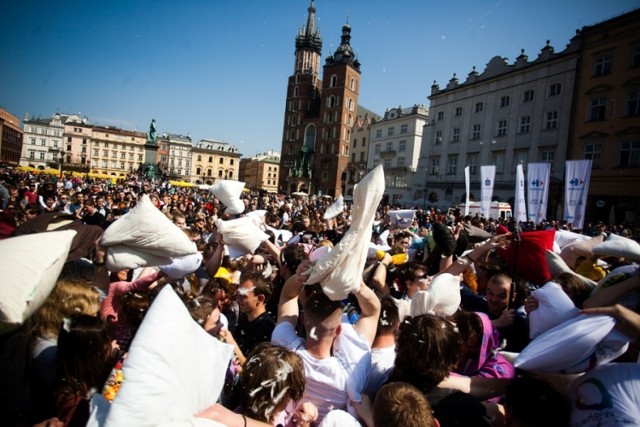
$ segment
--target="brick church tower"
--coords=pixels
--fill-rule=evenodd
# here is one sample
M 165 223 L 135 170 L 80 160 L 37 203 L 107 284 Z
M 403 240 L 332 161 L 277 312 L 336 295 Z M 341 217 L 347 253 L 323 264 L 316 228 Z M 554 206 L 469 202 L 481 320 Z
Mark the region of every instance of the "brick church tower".
M 295 56 L 294 71 L 288 80 L 281 155 L 281 168 L 279 180 L 279 190 L 290 194 L 299 191 L 336 197 L 344 192 L 352 127 L 356 121 L 360 80 L 360 65 L 350 45 L 351 27 L 346 23 L 342 28 L 341 44 L 334 53 L 326 58 L 321 77 L 320 70 L 322 39 L 319 31 L 315 26 L 315 4 L 311 0 L 306 24 L 300 29 L 295 41 Z

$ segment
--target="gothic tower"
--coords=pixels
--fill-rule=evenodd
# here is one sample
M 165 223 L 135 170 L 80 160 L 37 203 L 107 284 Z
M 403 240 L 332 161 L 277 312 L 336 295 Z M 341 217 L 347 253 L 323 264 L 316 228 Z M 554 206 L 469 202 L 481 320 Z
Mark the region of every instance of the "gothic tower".
M 322 194 L 336 197 L 343 193 L 349 156 L 349 144 L 352 128 L 356 118 L 360 80 L 360 65 L 350 45 L 351 26 L 343 25 L 341 43 L 334 53 L 326 58 L 321 80 L 319 73 L 322 40 L 319 32 L 315 27 L 315 4 L 311 0 L 306 25 L 301 28 L 296 38 L 294 73 L 288 80 L 283 136 L 279 190 L 289 193 L 300 191 L 310 194 Z

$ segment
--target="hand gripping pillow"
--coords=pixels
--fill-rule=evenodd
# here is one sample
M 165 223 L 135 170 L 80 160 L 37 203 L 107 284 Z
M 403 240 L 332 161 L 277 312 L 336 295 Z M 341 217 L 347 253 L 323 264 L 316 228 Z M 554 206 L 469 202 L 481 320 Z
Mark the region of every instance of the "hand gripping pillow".
M 148 195 L 144 195 L 138 204 L 129 212 L 117 220 L 106 229 L 101 240 L 101 245 L 105 247 L 113 246 L 118 244 L 133 247 L 141 252 L 162 257 L 178 257 L 196 253 L 197 249 L 195 245 L 189 238 L 152 204 Z
M 323 215 L 323 219 L 328 220 L 333 218 L 343 212 L 344 208 L 344 200 L 342 195 L 340 195 L 327 209 Z
M 232 214 L 240 214 L 245 210 L 245 206 L 240 197 L 246 183 L 233 180 L 218 180 L 214 185 L 210 187 L 210 192 L 226 206 L 225 213 Z
M 607 425 L 636 425 L 640 419 L 640 365 L 632 363 L 612 363 L 594 369 L 588 373 L 575 379 L 569 387 L 569 401 L 572 405 L 571 412 L 571 426 L 578 426 L 597 425 L 596 420 L 600 420 Z
M 380 164 L 360 181 L 354 192 L 353 201 L 353 216 L 351 226 L 334 249 L 316 262 L 312 268 L 306 284 L 320 283 L 325 293 L 331 299 L 335 301 L 342 300 L 350 293 L 359 288 L 372 234 L 372 226 L 376 210 L 384 192 L 384 172 Z
M 0 297 L 0 335 L 16 329 L 41 306 L 52 290 L 65 263 L 76 232 L 71 230 L 65 230 L 32 234 L 0 240 Z
M 457 311 L 461 303 L 460 286 L 460 278 L 447 273 L 443 273 L 436 276 L 431 283 L 426 291 L 418 291 L 411 300 L 411 316 L 414 317 L 425 314 L 435 315 L 440 317 L 451 316 Z
M 539 304 L 538 308 L 529 313 L 529 320 L 530 338 L 535 338 L 542 333 L 561 324 L 562 323 L 579 315 L 579 310 L 574 304 L 566 293 L 562 289 L 560 285 L 554 282 L 548 282 L 541 288 L 532 292 L 532 296 L 536 298 Z
M 640 244 L 637 242 L 631 239 L 613 234 L 611 234 L 602 242 L 592 248 L 594 254 L 602 256 L 610 256 L 623 257 L 627 260 L 636 261 L 640 261 Z
M 146 253 L 129 246 L 121 245 L 115 245 L 107 248 L 107 252 L 105 262 L 107 269 L 112 272 L 149 266 L 155 266 L 167 264 L 171 262 L 171 258 L 167 257 L 162 257 Z
M 593 255 L 593 247 L 603 242 L 605 236 L 601 235 L 589 239 L 576 241 L 567 245 L 561 249 L 560 256 L 573 271 L 577 268 L 576 262 L 579 257 L 589 257 Z
M 155 426 L 192 420 L 194 414 L 205 409 L 216 402 L 222 390 L 227 367 L 231 359 L 233 347 L 219 341 L 210 335 L 192 319 L 183 303 L 171 288 L 166 286 L 154 301 L 134 338 L 123 366 L 125 380 L 113 402 L 106 420 L 106 426 Z
M 589 362 L 597 352 L 598 346 L 612 330 L 615 325 L 615 321 L 612 317 L 603 315 L 590 315 L 582 314 L 559 325 L 538 336 L 526 346 L 516 359 L 514 366 L 523 370 L 556 373 L 580 372 L 577 367 Z
M 251 254 L 259 247 L 261 243 L 270 237 L 260 229 L 256 224 L 254 218 L 248 217 L 242 217 L 237 219 L 225 221 L 219 218 L 215 222 L 219 232 L 223 235 L 223 240 L 225 244 L 236 249 L 244 254 L 250 253 Z
M 554 241 L 555 229 L 547 230 L 524 232 L 520 234 L 520 242 L 518 246 L 513 240 L 507 249 L 498 249 L 498 254 L 506 261 L 506 265 L 516 274 L 533 283 L 539 285 L 543 284 L 551 278 L 546 259 L 546 250 L 552 250 Z
M 581 275 L 570 269 L 561 257 L 557 254 L 552 251 L 547 250 L 546 253 L 547 265 L 550 273 L 554 278 L 557 274 L 564 273 L 569 273 L 573 275 L 582 282 L 588 286 L 592 289 L 596 286 L 596 282 Z

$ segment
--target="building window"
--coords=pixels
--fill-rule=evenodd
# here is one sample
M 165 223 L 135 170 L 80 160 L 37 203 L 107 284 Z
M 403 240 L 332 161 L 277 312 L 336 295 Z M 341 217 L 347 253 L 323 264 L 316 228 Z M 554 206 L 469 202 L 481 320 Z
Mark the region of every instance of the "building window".
M 452 142 L 456 142 L 454 143 L 460 142 L 460 128 L 453 128 L 452 137 Z
M 640 115 L 640 90 L 634 90 L 629 92 L 628 96 L 627 109 L 627 116 L 635 116 Z
M 640 46 L 636 46 L 632 49 L 631 60 L 631 66 L 632 68 L 640 66 Z
M 475 113 L 478 113 L 483 111 L 483 102 L 479 102 L 475 104 Z
M 388 141 L 386 144 L 386 148 L 385 151 L 392 151 L 393 149 L 393 143 L 392 141 Z
M 640 140 L 635 140 L 631 141 L 621 141 L 620 158 L 620 167 L 640 167 Z
M 546 122 L 545 129 L 557 129 L 558 127 L 558 112 L 556 111 L 546 112 Z
M 471 154 L 467 156 L 469 169 L 470 174 L 477 174 L 478 172 L 478 155 L 476 154 Z
M 561 94 L 562 86 L 560 83 L 556 83 L 549 86 L 549 97 L 557 96 Z
M 520 120 L 520 124 L 519 133 L 529 133 L 531 129 L 531 116 L 522 116 Z
M 36 138 L 30 138 L 30 143 L 31 145 L 35 145 L 36 143 Z
M 479 124 L 475 124 L 474 126 L 473 124 L 472 136 L 472 140 L 479 140 L 481 137 L 481 125 Z
M 401 125 L 400 129 L 400 133 L 403 134 L 409 133 L 408 132 L 408 125 L 406 124 L 402 124 L 404 125 Z
M 399 147 L 398 151 L 401 152 L 405 152 L 406 150 L 406 140 L 403 140 L 399 141 Z
M 45 160 L 45 152 L 39 152 L 39 159 L 41 160 Z
M 397 160 L 397 166 L 400 167 L 404 167 L 405 165 L 405 157 L 398 157 Z
M 360 157 L 359 161 L 361 161 L 361 162 L 365 161 L 365 154 L 364 152 L 360 152 Z
M 512 172 L 516 172 L 516 168 L 518 164 L 522 164 L 525 168 L 528 162 L 528 150 L 516 150 L 518 151 L 514 151 L 514 155 L 513 168 Z
M 42 146 L 46 146 L 46 138 L 45 140 L 44 138 L 40 140 L 40 145 Z
M 351 155 L 351 161 L 352 163 L 356 161 L 356 155 L 357 154 L 353 153 Z
M 385 158 L 383 162 L 383 167 L 386 168 L 391 168 L 391 158 Z
M 379 155 L 381 150 L 381 145 L 379 144 L 375 144 L 374 149 L 374 153 L 375 155 Z
M 219 164 L 224 164 L 224 158 L 222 157 L 220 157 L 219 162 Z
M 438 175 L 439 173 L 439 168 L 440 158 L 438 157 L 433 157 L 432 159 L 431 157 L 430 174 L 433 175 Z
M 435 134 L 435 145 L 438 145 L 442 143 L 442 132 L 441 130 L 437 130 Z
M 503 96 L 500 98 L 500 102 L 499 106 L 502 107 L 500 108 L 509 106 L 510 102 L 510 97 L 508 96 Z
M 504 173 L 504 163 L 505 155 L 503 151 L 499 151 L 501 152 L 494 152 L 492 155 L 492 161 L 496 168 L 496 174 L 500 174 Z
M 534 90 L 528 90 L 524 92 L 523 102 L 530 102 L 534 100 L 535 93 Z
M 202 161 L 202 156 L 203 155 L 199 154 L 197 156 L 197 161 Z
M 33 150 L 29 150 L 29 158 L 31 159 L 35 159 L 35 151 Z
M 589 115 L 589 121 L 596 121 L 605 120 L 606 114 L 607 97 L 600 97 L 599 98 L 595 98 L 591 100 L 590 110 Z
M 498 122 L 497 131 L 497 136 L 506 136 L 507 134 L 507 120 L 501 120 Z
M 540 161 L 546 163 L 551 163 L 553 169 L 554 156 L 555 154 L 554 150 L 544 150 L 540 152 Z
M 381 129 L 377 129 L 376 132 L 376 138 L 382 138 L 382 131 Z
M 444 111 L 439 111 L 437 114 L 437 120 L 443 120 L 444 118 Z
M 584 158 L 592 160 L 592 168 L 601 168 L 602 144 L 586 144 L 584 152 Z
M 596 58 L 594 62 L 594 70 L 593 75 L 598 76 L 608 74 L 611 72 L 612 64 L 612 59 L 611 55 L 603 55 L 603 56 Z
M 450 175 L 455 175 L 457 172 L 457 167 L 458 157 L 457 155 L 453 155 L 448 157 L 447 170 L 447 174 Z
M 457 117 L 461 117 L 463 113 L 463 108 L 461 107 L 456 107 L 455 112 L 455 116 Z
M 388 130 L 388 135 L 389 137 L 394 136 L 395 129 L 393 128 L 395 127 L 389 127 Z

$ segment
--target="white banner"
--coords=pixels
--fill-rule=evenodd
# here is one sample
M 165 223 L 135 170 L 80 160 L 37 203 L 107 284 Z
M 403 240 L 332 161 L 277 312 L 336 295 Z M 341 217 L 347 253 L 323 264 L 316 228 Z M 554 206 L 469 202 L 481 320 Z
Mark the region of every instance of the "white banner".
M 565 199 L 564 220 L 571 224 L 577 229 L 582 229 L 584 221 L 592 162 L 591 160 L 574 160 L 572 161 L 566 161 L 565 180 Z
M 496 169 L 494 164 L 489 166 L 481 166 L 481 213 L 485 218 L 489 218 L 493 189 L 494 187 L 495 171 Z
M 516 170 L 516 182 L 515 195 L 514 218 L 517 223 L 522 222 L 526 222 L 527 218 L 526 210 L 525 193 L 525 185 L 523 168 L 522 164 L 518 164 Z
M 464 214 L 465 218 L 469 214 L 470 198 L 470 170 L 469 166 L 466 166 L 464 170 L 465 176 L 465 182 L 466 194 L 465 205 Z
M 550 178 L 550 163 L 528 163 L 527 183 L 528 219 L 538 225 L 542 221 L 547 218 L 547 211 L 549 190 Z

